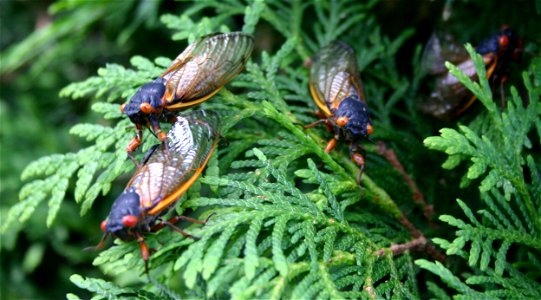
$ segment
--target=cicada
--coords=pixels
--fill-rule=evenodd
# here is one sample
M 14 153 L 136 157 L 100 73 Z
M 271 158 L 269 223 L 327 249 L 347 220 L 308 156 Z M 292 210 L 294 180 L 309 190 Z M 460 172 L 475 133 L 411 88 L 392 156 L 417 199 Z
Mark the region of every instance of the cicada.
M 434 89 L 428 99 L 419 104 L 422 111 L 440 119 L 449 120 L 460 115 L 474 103 L 475 97 L 446 69 L 444 63 L 448 61 L 454 64 L 468 76 L 474 80 L 478 79 L 474 64 L 464 47 L 455 42 L 452 36 L 439 33 L 435 33 L 431 37 L 425 48 L 422 59 L 422 67 L 427 73 L 437 76 Z M 487 69 L 486 75 L 493 85 L 500 85 L 502 100 L 502 106 L 505 106 L 503 95 L 503 84 L 508 79 L 510 62 L 519 60 L 522 50 L 522 40 L 507 26 L 503 26 L 501 30 L 481 42 L 476 48 L 477 53 L 482 54 Z
M 131 154 L 142 142 L 142 126 L 151 127 L 160 141 L 164 141 L 166 134 L 161 131 L 159 121 L 174 119 L 174 112 L 196 105 L 208 99 L 218 92 L 222 87 L 236 76 L 244 67 L 252 52 L 254 45 L 254 40 L 252 36 L 241 32 L 213 34 L 201 38 L 190 45 L 175 59 L 170 67 L 157 79 L 140 87 L 129 101 L 121 107 L 122 112 L 127 115 L 136 127 L 136 135 L 130 142 L 126 149 L 129 157 L 135 162 Z
M 360 167 L 358 182 L 365 166 L 365 161 L 360 143 L 364 139 L 368 139 L 369 135 L 373 133 L 373 127 L 371 122 L 361 79 L 354 51 L 349 45 L 339 41 L 335 41 L 321 49 L 313 58 L 310 73 L 310 89 L 312 96 L 320 111 L 321 120 L 305 127 L 311 127 L 322 122 L 326 123 L 327 127 L 334 132 L 334 136 L 328 143 L 325 149 L 327 153 L 333 150 L 338 140 L 343 140 L 349 143 L 349 149 L 352 160 Z
M 130 180 L 122 194 L 116 199 L 106 220 L 103 221 L 101 227 L 105 234 L 97 248 L 102 247 L 108 235 L 112 235 L 124 241 L 138 240 L 140 247 L 141 255 L 145 263 L 145 268 L 148 274 L 149 250 L 144 240 L 144 233 L 156 231 L 165 226 L 169 226 L 187 237 L 192 237 L 173 224 L 182 219 L 192 221 L 196 220 L 182 216 L 177 216 L 167 220 L 160 218 L 173 207 L 176 202 L 190 187 L 200 175 L 216 147 L 220 134 L 220 121 L 217 113 L 210 111 L 198 111 L 177 117 L 175 122 L 166 137 L 165 142 L 154 146 L 146 154 L 142 163 Z

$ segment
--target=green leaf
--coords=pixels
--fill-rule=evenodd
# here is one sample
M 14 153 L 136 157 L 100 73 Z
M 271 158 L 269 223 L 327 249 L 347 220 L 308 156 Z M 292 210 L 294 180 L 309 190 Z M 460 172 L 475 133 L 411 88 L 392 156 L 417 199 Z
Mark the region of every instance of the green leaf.
M 263 219 L 260 217 L 256 217 L 251 223 L 248 231 L 246 235 L 246 245 L 244 253 L 245 257 L 244 263 L 244 267 L 246 274 L 247 279 L 253 279 L 255 275 L 256 270 L 259 265 L 259 259 L 257 247 L 257 242 L 256 244 L 258 234 L 261 229 Z
M 273 254 L 272 258 L 276 269 L 280 272 L 281 276 L 286 276 L 288 271 L 287 262 L 282 247 L 282 241 L 288 220 L 288 216 L 280 216 L 276 221 L 273 232 L 272 237 L 273 244 L 272 249 L 272 254 Z
M 454 276 L 450 270 L 444 267 L 441 263 L 437 262 L 430 262 L 423 259 L 415 260 L 415 264 L 424 269 L 428 270 L 437 275 L 450 287 L 458 291 L 463 294 L 472 296 L 475 295 L 475 291 L 462 282 L 458 277 Z

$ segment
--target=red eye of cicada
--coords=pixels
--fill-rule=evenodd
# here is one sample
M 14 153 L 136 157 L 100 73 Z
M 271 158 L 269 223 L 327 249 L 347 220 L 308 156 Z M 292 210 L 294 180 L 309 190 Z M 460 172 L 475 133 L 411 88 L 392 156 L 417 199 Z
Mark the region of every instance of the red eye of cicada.
M 338 119 L 337 117 L 336 124 L 341 127 L 342 127 L 346 125 L 349 121 L 350 120 L 346 117 L 339 117 Z
M 500 36 L 498 42 L 500 47 L 503 50 L 507 48 L 509 44 L 509 37 L 505 35 L 501 35 L 503 36 Z
M 367 127 L 367 131 L 368 135 L 369 135 L 373 134 L 374 130 L 373 126 L 370 124 L 368 124 Z
M 106 220 L 103 220 L 100 225 L 100 228 L 102 232 L 106 232 L 106 222 L 107 224 Z
M 122 218 L 122 224 L 127 227 L 131 228 L 135 226 L 137 224 L 138 220 L 138 219 L 136 216 L 132 215 L 127 215 Z

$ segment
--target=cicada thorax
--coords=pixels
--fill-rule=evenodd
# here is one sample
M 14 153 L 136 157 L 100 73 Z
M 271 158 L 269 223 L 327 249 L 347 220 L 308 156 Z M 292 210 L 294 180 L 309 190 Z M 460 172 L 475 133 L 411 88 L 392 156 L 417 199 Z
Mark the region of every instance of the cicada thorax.
M 107 219 L 102 225 L 105 235 L 111 234 L 125 241 L 137 239 L 141 246 L 141 253 L 146 263 L 148 256 L 148 249 L 144 241 L 144 234 L 155 229 L 163 227 L 164 221 L 158 218 L 168 212 L 195 181 L 203 170 L 216 146 L 220 133 L 220 123 L 218 114 L 211 111 L 196 111 L 178 117 L 167 135 L 166 141 L 151 148 L 142 163 L 137 169 L 123 192 L 114 203 Z
M 338 140 L 344 140 L 350 143 L 350 151 L 355 162 L 362 162 L 361 171 L 364 167 L 364 159 L 356 159 L 360 154 L 356 155 L 361 140 L 366 139 L 373 131 L 372 125 L 366 103 L 363 85 L 360 77 L 354 50 L 348 45 L 339 41 L 335 41 L 323 48 L 313 57 L 310 72 L 310 90 L 314 101 L 325 117 L 325 122 L 334 132 L 334 137 L 328 144 L 324 151 L 331 151 Z
M 473 62 L 464 47 L 459 45 L 448 35 L 444 37 L 433 34 L 424 50 L 422 61 L 422 68 L 428 73 L 435 76 L 435 82 L 434 87 L 428 99 L 419 103 L 419 108 L 424 112 L 443 120 L 450 120 L 460 115 L 475 102 L 475 97 L 452 75 L 448 72 L 444 65 L 445 60 L 454 64 L 464 73 L 473 80 L 477 80 L 477 74 Z M 501 31 L 484 40 L 476 47 L 476 51 L 483 56 L 486 67 L 486 75 L 493 84 L 503 84 L 507 78 L 510 62 L 519 58 L 522 50 L 522 43 L 512 30 L 504 26 Z
M 136 126 L 137 132 L 136 137 L 132 140 L 127 148 L 128 156 L 137 163 L 130 154 L 142 143 L 142 126 L 150 127 L 161 141 L 165 141 L 165 134 L 161 131 L 159 122 L 165 119 L 170 119 L 171 113 L 191 107 L 209 99 L 238 74 L 244 67 L 250 56 L 253 49 L 254 41 L 252 36 L 241 32 L 214 34 L 203 37 L 187 47 L 173 62 L 171 66 L 157 79 L 142 86 L 130 100 L 127 104 L 123 106 L 122 110 Z

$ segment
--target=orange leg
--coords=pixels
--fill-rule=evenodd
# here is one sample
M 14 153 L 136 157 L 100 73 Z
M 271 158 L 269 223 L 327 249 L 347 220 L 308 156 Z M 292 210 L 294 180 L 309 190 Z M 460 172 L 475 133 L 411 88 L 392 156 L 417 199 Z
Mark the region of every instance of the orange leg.
M 305 129 L 312 128 L 322 123 L 326 123 L 328 121 L 325 119 L 321 119 L 319 120 L 304 126 Z
M 363 155 L 355 152 L 351 156 L 352 159 L 359 167 L 360 168 L 359 173 L 357 177 L 357 184 L 360 185 L 361 183 L 361 178 L 365 168 L 365 159 Z
M 319 110 L 317 110 L 313 112 L 314 115 L 320 119 L 321 120 L 316 121 L 305 126 L 304 127 L 305 129 L 312 128 L 322 123 L 325 123 L 327 126 L 327 128 L 330 132 L 332 129 L 331 125 L 329 121 L 329 120 L 325 114 Z
M 337 137 L 335 137 L 330 140 L 325 148 L 325 153 L 330 153 L 335 147 L 337 143 Z
M 157 115 L 150 115 L 149 118 L 153 131 L 159 140 L 164 144 L 165 148 L 165 150 L 168 150 L 168 144 L 166 140 L 167 139 L 167 135 L 161 130 Z
M 139 235 L 137 237 L 138 244 L 139 243 L 141 254 L 142 259 L 144 260 L 145 266 L 145 271 L 148 276 L 149 276 L 149 270 L 148 263 L 150 252 L 148 246 L 144 240 L 143 236 Z
M 203 221 L 196 219 L 184 216 L 175 216 L 166 221 L 160 220 L 159 223 L 158 223 L 151 227 L 151 231 L 154 232 L 158 231 L 166 226 L 170 227 L 174 230 L 182 234 L 183 236 L 195 239 L 200 239 L 197 237 L 189 234 L 180 229 L 174 225 L 176 223 L 182 220 L 193 223 L 200 224 L 206 224 L 210 218 L 215 214 L 213 213 L 208 216 L 206 220 Z
M 315 115 L 321 118 L 321 119 L 314 122 L 310 124 L 304 126 L 305 129 L 314 127 L 322 123 L 325 123 L 327 131 L 333 132 L 333 128 L 331 122 L 322 112 L 316 110 Z M 335 147 L 339 138 L 340 137 L 336 135 L 330 140 L 326 146 L 324 151 L 329 154 Z
M 185 237 L 190 238 L 195 240 L 199 240 L 200 238 L 196 236 L 190 235 L 192 234 L 187 233 L 179 228 L 177 227 L 173 224 L 169 222 L 164 222 L 165 225 L 171 228 L 181 234 Z
M 133 161 L 136 166 L 137 167 L 141 166 L 139 164 L 132 154 L 132 152 L 136 150 L 140 145 L 142 141 L 142 135 L 143 137 L 142 129 L 142 125 L 140 124 L 136 124 L 136 136 L 131 140 L 126 148 L 127 156 Z
M 181 220 L 182 220 L 193 223 L 200 224 L 206 224 L 207 220 L 203 221 L 188 217 L 184 216 L 175 216 L 166 221 L 162 220 L 153 226 L 151 227 L 151 231 L 154 232 L 158 231 L 166 226 L 171 225 L 173 225 Z M 185 236 L 188 236 L 192 237 L 190 235 L 186 233 L 181 233 Z M 210 218 L 213 214 L 212 214 L 208 217 Z M 181 230 L 176 227 L 175 226 L 176 229 Z
M 317 111 L 314 111 L 314 113 L 318 118 L 323 119 L 327 118 L 327 117 L 324 113 L 319 110 L 315 110 Z
M 205 224 L 213 214 L 212 214 L 204 221 L 203 221 L 188 217 L 184 216 L 175 216 L 166 221 L 162 220 L 158 223 L 151 227 L 150 231 L 154 232 L 158 231 L 166 226 L 167 226 L 180 233 L 187 238 L 191 238 L 196 240 L 200 238 L 187 233 L 174 225 L 176 223 L 181 220 L 199 224 Z M 150 253 L 148 246 L 144 240 L 143 236 L 137 234 L 137 240 L 140 246 L 141 256 L 144 261 L 145 265 L 145 271 L 149 277 L 149 269 L 148 264 Z M 105 240 L 105 236 L 104 238 L 101 240 Z M 99 247 L 102 243 L 101 241 Z
M 105 244 L 106 240 L 109 235 L 108 233 L 104 233 L 98 245 L 84 248 L 83 251 L 96 251 L 102 249 Z
M 361 178 L 365 168 L 365 158 L 363 154 L 359 153 L 360 150 L 360 152 L 364 152 L 364 150 L 361 146 L 352 144 L 350 146 L 350 155 L 353 162 L 357 165 L 358 165 L 360 169 L 357 178 L 357 182 L 359 186 L 361 183 Z
M 326 120 L 328 121 L 326 123 L 325 121 L 326 129 L 328 132 L 333 132 L 333 127 L 330 121 Z
M 505 82 L 508 80 L 508 76 L 502 76 L 501 80 L 500 81 L 500 90 L 501 104 L 502 110 L 505 110 L 506 108 L 505 94 L 504 87 Z
M 166 134 L 161 130 L 157 117 L 155 117 L 151 116 L 150 119 L 151 124 L 154 132 L 158 138 L 161 142 L 164 142 L 166 138 Z

